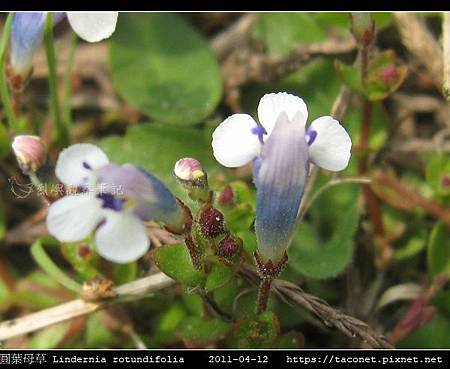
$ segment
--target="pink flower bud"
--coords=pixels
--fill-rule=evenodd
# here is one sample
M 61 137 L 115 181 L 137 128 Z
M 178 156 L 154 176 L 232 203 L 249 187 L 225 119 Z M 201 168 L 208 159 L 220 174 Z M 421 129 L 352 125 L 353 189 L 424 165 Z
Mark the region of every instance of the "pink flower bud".
M 40 138 L 36 136 L 25 135 L 15 136 L 12 146 L 12 149 L 21 168 L 25 173 L 31 171 L 35 172 L 45 164 L 47 156 L 47 152 L 45 146 Z
M 207 177 L 199 161 L 195 159 L 191 158 L 182 158 L 176 162 L 173 173 L 178 180 L 184 184 L 189 186 L 196 187 L 205 187 L 207 184 Z
M 391 83 L 396 82 L 399 76 L 398 75 L 397 69 L 395 65 L 392 65 L 385 68 L 381 71 L 381 75 L 382 79 L 389 83 Z

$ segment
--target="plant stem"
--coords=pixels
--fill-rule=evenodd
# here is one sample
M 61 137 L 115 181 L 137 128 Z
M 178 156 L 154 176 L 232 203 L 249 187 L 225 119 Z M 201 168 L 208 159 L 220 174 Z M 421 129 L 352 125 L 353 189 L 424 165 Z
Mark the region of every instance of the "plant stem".
M 73 31 L 72 33 L 69 50 L 66 67 L 64 75 L 63 84 L 63 104 L 62 102 L 63 110 L 63 119 L 66 125 L 70 127 L 72 119 L 71 114 L 71 105 L 70 105 L 72 94 L 72 73 L 74 61 L 75 53 L 77 42 L 77 36 Z
M 59 146 L 62 147 L 67 146 L 69 142 L 69 135 L 68 128 L 61 118 L 61 114 L 57 90 L 57 71 L 53 32 L 53 15 L 50 11 L 46 17 L 44 39 L 47 58 L 49 77 L 50 103 L 56 131 L 56 139 Z
M 6 21 L 3 28 L 2 36 L 0 42 L 0 93 L 4 111 L 5 111 L 10 127 L 14 134 L 17 130 L 17 125 L 16 118 L 9 94 L 7 82 L 6 77 L 6 52 L 11 31 L 11 27 L 14 14 L 13 12 L 10 12 L 7 17 Z
M 267 308 L 270 292 L 270 290 L 273 279 L 272 277 L 265 277 L 261 279 L 261 281 L 259 287 L 257 303 L 257 307 L 256 311 L 258 315 L 265 312 Z
M 33 257 L 40 267 L 46 271 L 53 279 L 61 284 L 65 287 L 77 293 L 81 291 L 82 287 L 76 282 L 66 275 L 51 259 L 47 254 L 43 246 L 43 239 L 38 239 L 31 247 L 31 252 Z

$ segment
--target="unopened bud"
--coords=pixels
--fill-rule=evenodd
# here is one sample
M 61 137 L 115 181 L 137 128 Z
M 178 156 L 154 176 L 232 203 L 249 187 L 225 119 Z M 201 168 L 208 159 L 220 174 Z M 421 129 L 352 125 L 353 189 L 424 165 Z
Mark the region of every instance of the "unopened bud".
M 82 259 L 86 259 L 90 254 L 91 253 L 89 245 L 85 244 L 83 244 L 79 246 L 78 252 L 78 256 Z
M 36 136 L 25 135 L 15 136 L 12 146 L 12 149 L 15 155 L 19 165 L 22 170 L 27 174 L 30 170 L 35 172 L 39 169 L 45 164 L 47 157 L 47 152 L 45 146 L 40 138 Z
M 375 24 L 372 17 L 370 12 L 354 12 L 350 14 L 352 23 L 351 30 L 357 42 L 367 46 L 367 45 L 371 43 L 374 37 L 375 31 Z
M 218 254 L 223 257 L 230 258 L 236 255 L 240 250 L 242 246 L 242 240 L 238 238 L 236 239 L 230 235 L 228 235 L 219 243 L 218 248 Z
M 190 186 L 199 187 L 205 187 L 207 184 L 207 176 L 198 160 L 191 158 L 182 158 L 175 163 L 174 170 L 174 174 L 177 179 L 182 183 Z
M 218 201 L 221 206 L 228 206 L 232 204 L 234 200 L 234 193 L 232 188 L 230 185 L 226 185 L 220 192 L 219 194 Z
M 222 213 L 218 210 L 212 207 L 208 207 L 203 210 L 200 214 L 198 222 L 200 227 L 201 232 L 205 237 L 210 238 L 214 238 L 224 233 L 225 229 L 224 217 Z
M 391 65 L 381 70 L 381 78 L 387 83 L 393 83 L 397 81 L 399 77 L 396 66 L 395 65 Z

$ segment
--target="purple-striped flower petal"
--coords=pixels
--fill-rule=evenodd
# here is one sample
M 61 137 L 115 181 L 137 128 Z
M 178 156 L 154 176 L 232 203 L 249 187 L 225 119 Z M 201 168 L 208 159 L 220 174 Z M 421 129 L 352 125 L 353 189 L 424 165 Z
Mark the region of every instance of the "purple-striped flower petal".
M 255 228 L 258 242 L 258 251 L 263 259 L 275 262 L 282 257 L 290 242 L 296 221 L 299 207 L 307 178 L 309 164 L 308 159 L 308 147 L 305 138 L 305 128 L 303 123 L 305 119 L 302 112 L 298 111 L 291 120 L 285 112 L 279 115 L 271 134 L 263 146 L 260 158 L 254 168 L 254 179 L 257 191 L 257 202 Z

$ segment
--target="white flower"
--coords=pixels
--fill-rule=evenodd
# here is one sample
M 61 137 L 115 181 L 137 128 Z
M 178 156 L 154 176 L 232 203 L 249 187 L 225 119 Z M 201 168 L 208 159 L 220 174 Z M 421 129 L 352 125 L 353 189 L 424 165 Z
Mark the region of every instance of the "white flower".
M 257 203 L 255 227 L 258 243 L 258 249 L 263 259 L 275 261 L 281 258 L 290 242 L 304 188 L 307 180 L 310 162 L 327 170 L 338 171 L 347 167 L 351 152 L 351 139 L 345 130 L 338 121 L 329 116 L 323 116 L 313 121 L 306 132 L 305 127 L 309 112 L 302 98 L 283 92 L 263 95 L 258 107 L 259 124 L 248 114 L 234 114 L 221 123 L 214 131 L 212 137 L 212 144 L 214 155 L 218 162 L 227 167 L 238 167 L 253 161 L 254 165 L 253 177 L 257 190 Z
M 56 164 L 56 175 L 61 182 L 67 186 L 73 186 L 84 192 L 63 197 L 50 206 L 47 218 L 47 226 L 50 233 L 62 242 L 74 242 L 83 240 L 96 229 L 95 236 L 95 243 L 98 253 L 108 260 L 119 263 L 127 263 L 135 260 L 144 255 L 150 245 L 145 226 L 142 222 L 152 219 L 168 223 L 178 223 L 182 221 L 183 213 L 175 198 L 159 180 L 138 168 L 127 164 L 120 166 L 110 163 L 105 153 L 96 146 L 89 144 L 76 144 L 62 151 Z
M 298 124 L 305 127 L 308 116 L 307 106 L 301 98 L 287 93 L 272 93 L 264 95 L 260 101 L 258 111 L 259 124 L 248 114 L 235 114 L 229 117 L 217 127 L 213 134 L 212 146 L 214 151 L 214 155 L 218 162 L 227 167 L 238 167 L 248 163 L 260 155 L 264 143 L 270 136 L 281 113 L 285 112 L 291 121 L 296 113 L 301 114 Z M 312 122 L 306 133 L 309 147 L 309 160 L 318 166 L 331 171 L 339 171 L 345 169 L 350 158 L 351 140 L 344 128 L 338 122 L 330 116 L 322 116 Z

